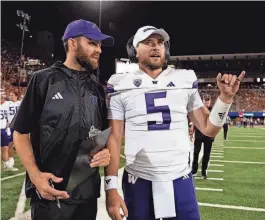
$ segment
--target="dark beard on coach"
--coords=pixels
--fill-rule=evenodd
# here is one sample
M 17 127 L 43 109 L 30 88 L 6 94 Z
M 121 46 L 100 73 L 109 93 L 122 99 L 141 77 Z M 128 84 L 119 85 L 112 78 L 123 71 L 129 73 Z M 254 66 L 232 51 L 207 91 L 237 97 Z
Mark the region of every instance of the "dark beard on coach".
M 75 58 L 76 60 L 79 64 L 81 66 L 86 69 L 89 73 L 92 73 L 94 69 L 95 69 L 99 66 L 97 65 L 98 66 L 93 66 L 93 64 L 85 54 L 82 48 L 80 46 L 77 50 L 77 54 Z
M 76 60 L 80 65 L 81 66 L 87 70 L 88 72 L 92 73 L 94 69 L 92 64 L 87 60 L 87 58 L 80 56 L 75 58 L 77 59 Z

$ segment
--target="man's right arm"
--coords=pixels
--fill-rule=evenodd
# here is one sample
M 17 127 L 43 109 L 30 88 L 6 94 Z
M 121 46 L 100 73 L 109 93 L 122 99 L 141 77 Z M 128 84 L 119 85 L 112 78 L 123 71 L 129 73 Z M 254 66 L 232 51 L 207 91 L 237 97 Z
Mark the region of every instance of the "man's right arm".
M 28 87 L 23 100 L 21 103 L 17 113 L 11 123 L 10 127 L 14 129 L 14 135 L 13 133 L 15 147 L 18 155 L 29 174 L 30 178 L 36 175 L 32 175 L 39 172 L 39 170 L 36 164 L 30 140 L 29 133 L 35 129 L 38 122 L 41 116 L 42 106 L 42 98 L 39 91 L 40 89 L 36 73 L 31 79 L 29 83 Z
M 105 168 L 105 176 L 118 176 L 118 172 L 120 161 L 120 149 L 122 141 L 123 134 L 124 128 L 124 121 L 122 120 L 110 120 L 111 133 L 108 139 L 107 146 L 107 147 L 109 150 L 111 157 L 109 165 L 106 167 Z
M 35 158 L 33 154 L 32 146 L 30 141 L 29 134 L 22 134 L 17 131 L 14 131 L 13 138 L 14 136 L 14 143 L 16 147 L 16 151 L 21 161 L 28 173 L 30 177 L 30 179 L 32 179 L 40 172 L 36 164 Z
M 18 156 L 19 156 L 24 166 L 27 171 L 32 182 L 35 186 L 43 198 L 50 200 L 54 200 L 54 196 L 58 196 L 60 198 L 69 198 L 68 192 L 60 191 L 56 190 L 51 187 L 49 183 L 49 179 L 57 183 L 61 182 L 63 179 L 55 176 L 51 173 L 40 172 L 35 161 L 35 159 L 29 137 L 29 133 L 30 133 L 37 128 L 41 115 L 44 99 L 40 94 L 44 88 L 40 88 L 37 77 L 35 73 L 30 81 L 25 95 L 17 113 L 11 123 L 10 127 L 14 129 L 14 142 Z
M 120 93 L 118 92 L 114 92 L 114 87 L 110 88 L 112 89 L 108 88 L 109 105 L 108 112 L 109 125 L 111 128 L 111 132 L 109 138 L 108 137 L 107 148 L 109 149 L 110 155 L 110 161 L 109 165 L 105 168 L 105 176 L 118 176 L 118 172 L 120 159 L 120 150 L 123 134 L 124 129 L 125 111 L 123 103 L 123 100 Z M 109 84 L 108 84 L 109 87 L 113 85 Z
M 28 87 L 23 100 L 21 103 L 19 108 L 11 123 L 10 127 L 14 129 L 14 135 L 13 133 L 15 147 L 18 155 L 20 158 L 30 177 L 31 178 L 33 174 L 39 171 L 39 170 L 36 164 L 29 136 L 29 133 L 35 129 L 41 114 L 42 102 L 41 103 L 42 98 L 39 94 L 39 87 L 38 78 L 36 74 L 31 78 Z
M 52 188 L 51 187 L 48 182 L 49 179 L 57 183 L 62 181 L 62 178 L 55 177 L 53 174 L 49 173 L 45 173 L 40 171 L 37 166 L 33 152 L 32 146 L 28 134 L 22 134 L 17 131 L 14 131 L 14 143 L 16 147 L 16 151 L 22 163 L 27 171 L 32 182 L 36 187 L 38 191 L 41 195 L 44 198 L 50 200 L 54 200 L 54 196 L 58 196 L 61 199 L 65 199 L 70 197 L 66 191 L 62 191 L 56 190 Z
M 116 93 L 113 86 L 110 83 L 108 84 L 109 102 L 108 118 L 110 121 L 111 133 L 108 139 L 107 146 L 109 150 L 110 154 L 110 161 L 109 165 L 105 169 L 105 181 L 104 181 L 106 193 L 106 205 L 107 211 L 111 219 L 122 220 L 124 216 L 128 217 L 128 211 L 124 201 L 122 197 L 118 193 L 117 189 L 118 185 L 118 171 L 120 163 L 120 149 L 122 141 L 123 133 L 124 129 L 125 111 L 123 100 L 120 93 Z M 120 212 L 120 207 L 124 213 L 122 215 Z
M 121 146 L 124 127 L 124 121 L 122 120 L 110 120 L 110 126 L 112 127 L 110 136 L 109 136 L 107 144 L 107 148 L 109 149 L 110 155 L 110 161 L 109 165 L 105 168 L 105 183 L 106 189 L 105 187 L 106 193 L 106 205 L 108 213 L 111 218 L 111 219 L 122 220 L 124 216 L 128 217 L 128 211 L 125 203 L 123 199 L 118 193 L 117 189 L 118 185 L 118 172 L 120 161 L 120 148 Z M 123 213 L 122 215 L 120 212 L 120 208 L 122 209 Z

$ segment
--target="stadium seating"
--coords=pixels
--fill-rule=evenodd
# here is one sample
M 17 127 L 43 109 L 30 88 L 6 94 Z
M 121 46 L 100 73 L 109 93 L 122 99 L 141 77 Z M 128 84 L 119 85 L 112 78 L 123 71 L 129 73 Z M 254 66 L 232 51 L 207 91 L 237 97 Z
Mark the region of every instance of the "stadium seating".
M 265 89 L 240 89 L 236 95 L 234 101 L 234 102 L 231 108 L 231 111 L 242 112 L 265 112 Z M 213 104 L 220 93 L 218 89 L 200 89 L 200 94 L 202 95 L 207 94 L 211 95 Z
M 28 78 L 28 73 L 33 70 L 27 67 L 23 66 L 20 62 L 19 49 L 14 46 L 8 42 L 2 39 L 1 42 L 1 78 L 2 82 L 1 86 L 1 90 L 8 94 L 13 90 L 18 90 L 21 95 L 25 94 Z M 242 112 L 263 111 L 265 112 L 265 86 L 261 84 L 250 83 L 241 85 L 240 89 L 236 96 L 233 104 L 231 110 L 232 111 Z M 210 87 L 208 84 L 199 84 L 199 90 L 201 95 L 206 93 L 212 95 L 212 100 L 214 103 L 219 94 L 219 91 L 216 84 L 212 83 Z M 216 62 L 209 61 L 207 68 L 213 70 L 216 66 Z M 212 78 L 216 76 L 216 70 L 210 75 Z M 42 64 L 39 68 L 44 68 L 47 66 Z M 22 67 L 26 70 L 21 71 Z M 20 81 L 20 87 L 17 86 Z M 189 64 L 192 62 L 186 62 Z M 206 66 L 205 62 L 203 65 Z M 20 80 L 19 77 L 19 72 L 20 74 Z M 251 62 L 254 63 L 254 61 Z

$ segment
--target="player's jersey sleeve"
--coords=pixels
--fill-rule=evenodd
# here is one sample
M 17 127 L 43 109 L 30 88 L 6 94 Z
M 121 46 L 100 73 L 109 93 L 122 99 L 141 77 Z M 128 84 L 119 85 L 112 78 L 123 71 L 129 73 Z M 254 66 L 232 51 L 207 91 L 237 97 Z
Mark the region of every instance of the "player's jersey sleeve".
M 124 106 L 122 100 L 121 94 L 120 92 L 115 90 L 115 88 L 120 82 L 123 77 L 118 74 L 115 74 L 109 79 L 107 87 L 107 93 L 109 105 L 108 110 L 108 119 L 117 120 L 124 120 L 125 118 L 125 111 Z
M 125 116 L 125 111 L 122 102 L 121 97 L 121 93 L 120 95 L 119 93 L 112 96 L 110 96 L 108 112 L 108 119 L 117 120 L 124 120 Z
M 0 125 L 1 129 L 5 129 L 7 125 L 7 110 L 6 106 L 2 105 L 0 107 Z
M 191 88 L 189 91 L 189 99 L 187 107 L 188 112 L 194 111 L 195 110 L 199 108 L 204 106 L 202 100 L 198 91 L 198 83 L 197 78 L 194 71 L 193 70 L 191 76 L 193 80 L 192 90 Z
M 38 81 L 38 78 L 36 73 L 31 79 L 28 86 L 26 93 L 14 118 L 11 123 L 10 127 L 22 134 L 27 134 L 31 132 L 35 129 L 39 122 L 41 116 L 42 108 L 44 103 L 43 92 L 41 91 L 47 91 L 43 88 L 45 87 L 47 83 L 41 82 Z

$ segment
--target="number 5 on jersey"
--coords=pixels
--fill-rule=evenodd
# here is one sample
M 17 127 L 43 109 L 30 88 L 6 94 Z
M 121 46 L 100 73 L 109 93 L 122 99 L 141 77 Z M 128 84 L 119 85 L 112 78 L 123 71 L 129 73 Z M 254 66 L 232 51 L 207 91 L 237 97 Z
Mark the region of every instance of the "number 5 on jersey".
M 171 118 L 169 106 L 166 105 L 162 106 L 155 106 L 155 99 L 157 99 L 166 98 L 167 92 L 165 91 L 166 92 L 147 93 L 145 95 L 146 106 L 147 110 L 147 114 L 156 113 L 162 113 L 162 117 L 163 121 L 162 124 L 158 124 L 157 121 L 148 121 L 148 129 L 149 131 L 153 130 L 169 130 L 171 121 Z

